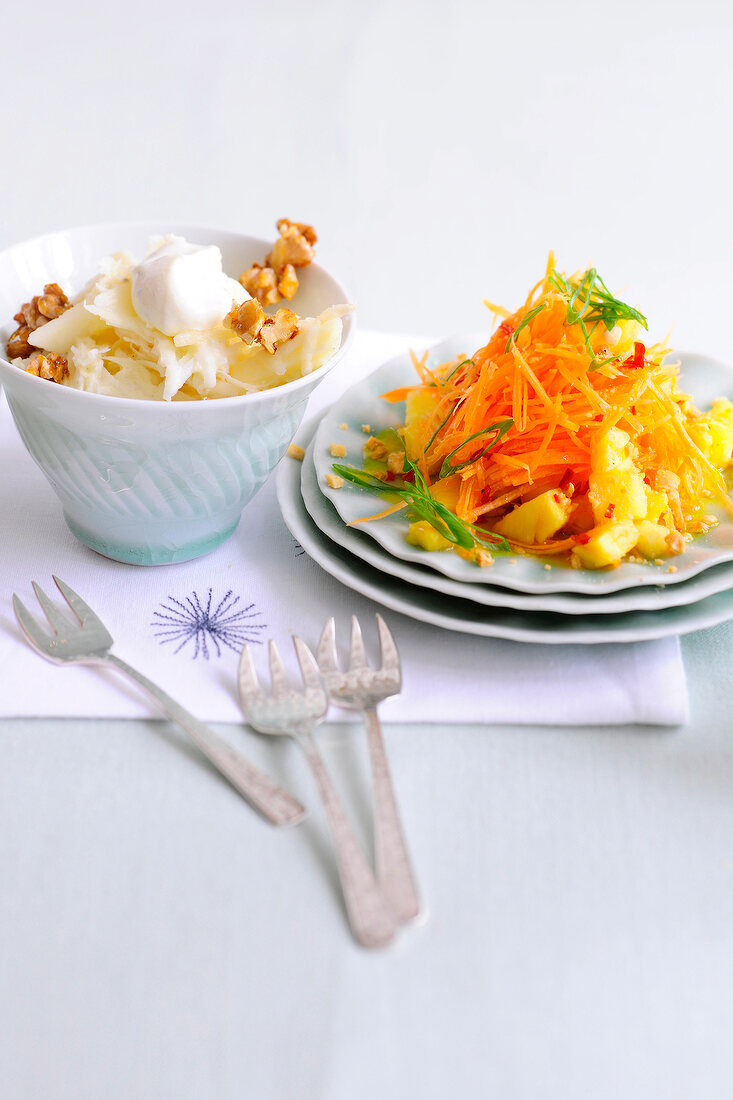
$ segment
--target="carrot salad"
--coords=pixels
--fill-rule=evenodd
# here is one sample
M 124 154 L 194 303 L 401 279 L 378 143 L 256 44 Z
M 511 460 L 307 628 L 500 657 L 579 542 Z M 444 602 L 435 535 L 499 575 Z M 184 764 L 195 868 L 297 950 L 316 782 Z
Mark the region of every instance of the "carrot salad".
M 733 404 L 720 397 L 704 415 L 678 387 L 678 365 L 666 361 L 668 346 L 646 342 L 646 319 L 640 311 L 616 298 L 593 268 L 568 277 L 557 270 L 551 255 L 544 276 L 515 313 L 490 305 L 500 322 L 487 344 L 466 357 L 429 369 L 427 355 L 413 359 L 419 382 L 383 395 L 388 402 L 405 402 L 405 423 L 392 447 L 375 438 L 366 442 L 370 472 L 339 465 L 335 472 L 366 489 L 396 492 L 396 504 L 385 512 L 407 507 L 411 520 L 407 539 L 427 550 L 453 550 L 486 566 L 499 547 L 585 568 L 613 567 L 625 558 L 658 562 L 683 551 L 692 536 L 715 525 L 719 520 L 706 509 L 713 500 L 732 510 L 722 470 L 730 466 L 733 447 Z

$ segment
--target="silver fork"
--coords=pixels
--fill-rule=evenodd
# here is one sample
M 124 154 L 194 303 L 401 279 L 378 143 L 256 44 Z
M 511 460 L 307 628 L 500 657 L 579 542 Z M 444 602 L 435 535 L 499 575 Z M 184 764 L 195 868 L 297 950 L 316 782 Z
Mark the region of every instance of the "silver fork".
M 378 669 L 372 669 L 368 662 L 358 619 L 353 615 L 351 622 L 351 650 L 349 666 L 346 672 L 342 672 L 338 663 L 335 638 L 335 619 L 331 617 L 324 628 L 317 650 L 318 665 L 332 701 L 338 706 L 361 711 L 365 721 L 374 788 L 376 865 L 379 880 L 399 921 L 408 923 L 419 915 L 421 906 L 397 806 L 377 710 L 380 701 L 399 692 L 401 688 L 401 666 L 396 644 L 383 618 L 376 614 L 382 663 Z
M 261 733 L 291 736 L 304 751 L 318 789 L 331 833 L 347 913 L 354 936 L 365 947 L 377 947 L 388 943 L 395 935 L 397 923 L 360 848 L 313 738 L 313 731 L 325 718 L 328 708 L 328 696 L 312 653 L 302 640 L 294 636 L 293 640 L 304 684 L 303 689 L 296 689 L 290 684 L 274 641 L 269 642 L 271 692 L 265 692 L 260 687 L 249 647 L 245 645 L 240 658 L 239 689 L 243 710 L 250 725 Z
M 243 757 L 212 730 L 193 716 L 149 679 L 109 651 L 113 643 L 113 639 L 97 615 L 67 584 L 54 575 L 56 585 L 78 621 L 78 626 L 61 613 L 36 582 L 32 582 L 36 596 L 52 630 L 50 634 L 30 613 L 17 595 L 13 595 L 13 605 L 18 622 L 32 648 L 45 658 L 57 664 L 111 664 L 142 686 L 156 699 L 168 716 L 184 729 L 207 758 L 243 797 L 273 823 L 280 825 L 298 823 L 305 817 L 305 810 L 299 802 Z

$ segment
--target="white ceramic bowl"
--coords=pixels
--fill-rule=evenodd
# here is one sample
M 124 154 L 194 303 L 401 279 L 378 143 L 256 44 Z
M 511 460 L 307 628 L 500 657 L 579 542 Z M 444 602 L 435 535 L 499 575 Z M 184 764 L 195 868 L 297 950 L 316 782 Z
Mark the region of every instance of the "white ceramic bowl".
M 0 359 L 0 376 L 14 420 L 27 448 L 59 496 L 69 529 L 85 544 L 109 558 L 137 564 L 160 564 L 189 560 L 212 550 L 234 532 L 243 510 L 281 458 L 300 424 L 309 394 L 343 356 L 355 330 L 353 314 L 345 317 L 341 347 L 328 362 L 304 378 L 258 393 L 206 401 L 164 403 L 88 393 L 36 378 Z M 150 236 L 174 232 L 196 243 L 217 245 L 222 251 L 224 270 L 234 277 L 267 254 L 272 243 L 237 233 L 189 225 L 155 222 L 88 226 L 52 233 L 12 247 L 0 253 L 0 334 L 3 352 L 8 335 L 16 326 L 11 319 L 22 303 L 41 292 L 45 283 L 55 282 L 73 296 L 97 270 L 102 257 L 125 248 L 141 258 Z M 330 305 L 349 301 L 346 290 L 318 264 L 300 271 L 300 287 L 291 305 L 300 315 L 314 316 Z

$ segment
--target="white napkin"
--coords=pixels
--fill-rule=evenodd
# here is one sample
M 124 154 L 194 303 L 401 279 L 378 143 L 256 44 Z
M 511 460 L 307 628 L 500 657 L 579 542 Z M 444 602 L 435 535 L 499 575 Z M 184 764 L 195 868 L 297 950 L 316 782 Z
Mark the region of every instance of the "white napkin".
M 108 717 L 139 718 L 158 712 L 115 672 L 93 668 L 52 666 L 33 653 L 23 639 L 12 612 L 11 595 L 16 591 L 32 612 L 38 611 L 30 580 L 57 594 L 50 576 L 55 572 L 82 596 L 102 618 L 115 640 L 114 651 L 160 684 L 200 718 L 214 722 L 242 722 L 236 694 L 237 656 L 244 640 L 255 644 L 258 667 L 265 673 L 264 639 L 275 638 L 285 659 L 295 668 L 289 634 L 294 631 L 314 646 L 327 616 L 336 615 L 340 639 L 346 646 L 350 616 L 358 614 L 367 638 L 374 637 L 377 605 L 340 584 L 304 554 L 283 524 L 272 478 L 245 511 L 239 528 L 230 540 L 206 558 L 178 565 L 145 568 L 108 561 L 80 544 L 67 529 L 53 491 L 24 450 L 4 399 L 0 411 L 0 522 L 2 557 L 0 596 L 0 716 Z M 676 725 L 688 720 L 688 700 L 678 638 L 624 645 L 529 645 L 447 632 L 385 610 L 403 660 L 404 692 L 381 706 L 384 720 L 395 722 L 574 725 L 642 723 Z M 428 347 L 429 339 L 360 333 L 344 366 L 326 379 L 312 399 L 309 415 L 328 405 L 348 385 L 406 347 Z

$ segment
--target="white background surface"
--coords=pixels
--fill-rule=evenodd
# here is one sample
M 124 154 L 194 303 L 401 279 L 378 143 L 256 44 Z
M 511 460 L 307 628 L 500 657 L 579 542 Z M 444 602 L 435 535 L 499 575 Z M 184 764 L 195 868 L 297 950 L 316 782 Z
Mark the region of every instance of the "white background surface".
M 729 1094 L 733 903 L 733 755 L 728 704 L 733 631 L 726 626 L 684 642 L 694 718 L 682 731 L 393 728 L 389 749 L 431 921 L 393 951 L 373 959 L 350 945 L 338 907 L 320 817 L 287 836 L 268 830 L 220 783 L 171 745 L 176 735 L 145 723 L 3 723 L 0 779 L 0 1093 L 11 1100 L 396 1100 L 499 1097 L 503 1100 L 721 1100 Z M 728 358 L 731 288 L 731 7 L 726 3 L 419 3 L 199 4 L 52 5 L 45 1 L 4 11 L 2 98 L 5 169 L 0 178 L 0 245 L 78 222 L 167 215 L 266 234 L 281 214 L 314 222 L 322 238 L 318 257 L 351 287 L 365 328 L 440 333 L 480 326 L 484 295 L 514 305 L 541 271 L 550 246 L 567 268 L 595 261 L 611 286 L 643 305 L 658 336 L 672 323 L 677 345 Z M 343 782 L 362 792 L 352 735 L 334 728 L 326 745 Z M 299 760 L 283 750 L 278 773 L 304 797 L 310 792 Z M 242 733 L 251 754 L 272 762 L 273 749 Z
M 42 0 L 31 11 L 17 3 L 4 12 L 3 96 L 5 170 L 0 179 L 0 244 L 81 222 L 169 216 L 268 236 L 280 215 L 313 222 L 322 237 L 318 255 L 352 289 L 364 328 L 449 334 L 485 324 L 484 296 L 516 306 L 542 271 L 550 247 L 568 270 L 594 261 L 609 283 L 643 305 L 658 337 L 672 324 L 678 346 L 725 357 L 728 344 L 733 225 L 731 141 L 733 9 L 725 0 L 619 0 L 611 6 L 568 0 L 548 4 L 533 0 L 395 0 L 255 3 L 213 0 L 191 7 L 167 0 L 131 0 L 123 5 L 57 4 Z

